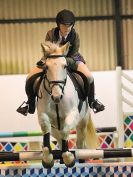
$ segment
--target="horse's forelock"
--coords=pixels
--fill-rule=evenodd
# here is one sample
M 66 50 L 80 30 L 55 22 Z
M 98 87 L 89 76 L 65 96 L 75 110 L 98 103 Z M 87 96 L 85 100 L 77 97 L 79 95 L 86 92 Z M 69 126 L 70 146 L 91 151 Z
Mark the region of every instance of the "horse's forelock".
M 49 42 L 47 42 L 44 44 L 46 52 L 48 53 L 48 55 L 56 52 L 59 48 L 59 46 L 57 45 L 58 44 L 52 43 L 48 41 Z

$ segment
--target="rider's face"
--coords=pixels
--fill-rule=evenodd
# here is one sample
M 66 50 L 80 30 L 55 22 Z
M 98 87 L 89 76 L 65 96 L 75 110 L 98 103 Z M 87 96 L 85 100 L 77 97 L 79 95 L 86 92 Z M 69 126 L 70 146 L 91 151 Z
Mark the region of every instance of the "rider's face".
M 69 24 L 61 24 L 59 25 L 60 31 L 62 36 L 65 36 L 69 34 L 71 30 L 73 25 Z

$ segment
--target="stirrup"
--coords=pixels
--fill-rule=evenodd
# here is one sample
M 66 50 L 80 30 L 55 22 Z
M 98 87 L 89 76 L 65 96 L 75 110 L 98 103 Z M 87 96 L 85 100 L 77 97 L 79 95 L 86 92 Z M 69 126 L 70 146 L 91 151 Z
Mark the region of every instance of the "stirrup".
M 27 102 L 24 101 L 17 109 L 16 111 L 19 113 L 20 113 L 25 116 L 27 116 L 29 108 L 29 104 L 28 106 Z M 23 107 L 22 107 L 25 103 L 27 105 Z
M 96 99 L 97 100 L 95 100 L 91 103 L 91 107 L 94 113 L 97 113 L 104 110 L 105 108 L 105 107 L 101 102 Z M 99 107 L 95 106 L 96 103 Z

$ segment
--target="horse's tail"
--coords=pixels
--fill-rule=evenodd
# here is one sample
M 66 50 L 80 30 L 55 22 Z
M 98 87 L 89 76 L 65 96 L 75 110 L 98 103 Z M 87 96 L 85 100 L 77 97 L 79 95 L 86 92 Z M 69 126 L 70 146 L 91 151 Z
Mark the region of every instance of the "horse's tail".
M 96 128 L 95 128 L 90 114 L 89 117 L 86 128 L 86 134 L 85 132 L 86 138 L 85 136 L 86 142 L 86 144 L 89 149 L 96 149 L 97 148 L 99 144 L 98 139 L 96 132 Z

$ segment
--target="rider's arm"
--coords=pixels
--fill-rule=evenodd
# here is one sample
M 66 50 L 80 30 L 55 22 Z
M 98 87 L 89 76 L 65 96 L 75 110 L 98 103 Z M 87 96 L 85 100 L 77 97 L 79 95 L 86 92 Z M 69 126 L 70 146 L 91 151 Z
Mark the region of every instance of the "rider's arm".
M 83 57 L 79 52 L 80 44 L 80 39 L 78 33 L 76 33 L 75 38 L 71 46 L 70 45 L 70 49 L 68 53 L 68 57 L 70 57 L 74 59 L 76 61 L 83 61 L 81 62 L 85 63 L 85 61 Z
M 75 56 L 79 53 L 80 41 L 78 33 L 76 33 L 75 38 L 71 46 L 70 45 L 70 49 L 68 55 L 68 56 L 73 58 Z
M 76 61 L 72 58 L 70 57 L 66 57 L 66 59 L 68 67 L 74 70 L 77 70 L 78 65 Z
M 79 53 L 80 41 L 78 33 L 77 32 L 74 40 L 72 46 L 70 46 L 70 50 L 69 50 L 67 58 L 68 66 L 73 69 L 75 70 L 76 69 L 77 70 L 78 65 L 77 61 L 82 61 L 84 64 L 85 62 L 81 54 Z

